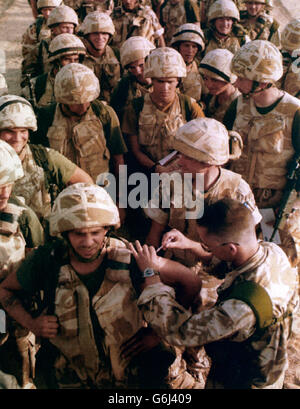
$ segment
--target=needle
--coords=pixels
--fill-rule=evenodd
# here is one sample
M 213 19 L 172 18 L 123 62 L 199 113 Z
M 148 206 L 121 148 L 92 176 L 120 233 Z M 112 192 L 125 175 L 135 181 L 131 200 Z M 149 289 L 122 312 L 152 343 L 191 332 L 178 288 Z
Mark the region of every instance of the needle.
M 173 238 L 169 238 L 166 242 L 165 245 L 166 245 L 174 240 Z M 163 245 L 161 246 L 156 250 L 156 255 L 164 246 Z

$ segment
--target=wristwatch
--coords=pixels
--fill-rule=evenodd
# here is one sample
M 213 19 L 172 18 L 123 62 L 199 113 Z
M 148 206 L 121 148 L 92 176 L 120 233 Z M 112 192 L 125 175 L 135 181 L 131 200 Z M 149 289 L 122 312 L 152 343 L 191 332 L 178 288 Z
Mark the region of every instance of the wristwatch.
M 148 267 L 143 271 L 142 276 L 143 278 L 147 278 L 155 275 L 159 275 L 159 272 L 151 268 Z

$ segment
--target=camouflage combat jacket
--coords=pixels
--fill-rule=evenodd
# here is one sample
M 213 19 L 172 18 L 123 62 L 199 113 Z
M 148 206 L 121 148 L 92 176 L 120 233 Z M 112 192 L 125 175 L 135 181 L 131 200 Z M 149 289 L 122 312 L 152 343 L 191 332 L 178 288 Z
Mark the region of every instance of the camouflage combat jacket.
M 164 35 L 166 46 L 170 46 L 173 35 L 178 28 L 182 25 L 186 23 L 195 23 L 200 22 L 200 13 L 199 8 L 195 0 L 165 0 L 162 5 L 160 9 L 160 19 L 161 23 L 164 28 Z
M 110 105 L 111 94 L 113 90 L 116 86 L 120 78 L 120 62 L 116 56 L 115 52 L 110 46 L 106 46 L 104 54 L 100 57 L 97 58 L 93 56 L 88 52 L 85 57 L 83 64 L 89 68 L 94 72 L 96 76 L 99 80 L 100 86 L 100 99 L 105 101 Z
M 247 10 L 240 11 L 240 23 L 247 31 L 251 41 L 256 40 L 266 40 L 271 42 L 279 48 L 281 47 L 281 37 L 279 29 L 279 25 L 277 21 L 273 19 L 273 17 L 268 14 L 264 12 L 259 15 L 256 19 L 254 24 L 250 24 L 249 17 Z
M 164 31 L 160 24 L 156 15 L 149 6 L 143 6 L 139 5 L 134 11 L 130 12 L 125 11 L 121 6 L 115 8 L 111 16 L 116 30 L 111 44 L 119 49 L 126 39 L 127 39 L 133 36 L 141 36 L 146 38 L 154 44 L 156 39 L 163 35 Z
M 204 55 L 211 51 L 215 49 L 226 49 L 235 54 L 239 50 L 241 46 L 250 41 L 250 38 L 245 34 L 246 33 L 233 25 L 232 33 L 222 40 L 218 38 L 214 35 L 214 31 L 210 28 L 204 31 L 204 36 L 206 40 L 206 44 L 204 52 Z
M 287 70 L 287 71 L 283 77 L 281 88 L 288 93 L 293 96 L 297 98 L 300 98 L 300 68 L 292 63 Z
M 215 368 L 215 374 L 219 375 L 217 381 L 226 388 L 235 389 L 263 388 L 273 385 L 284 373 L 287 367 L 287 340 L 289 335 L 292 316 L 299 304 L 297 270 L 291 267 L 287 258 L 282 250 L 273 243 L 261 242 L 256 253 L 242 265 L 235 269 L 229 266 L 224 282 L 218 289 L 219 299 L 216 306 L 208 310 L 193 315 L 175 301 L 174 290 L 169 287 L 159 283 L 148 286 L 141 295 L 138 301 L 146 320 L 160 336 L 164 337 L 172 345 L 191 347 L 198 347 L 204 344 L 212 357 Z M 261 323 L 260 314 L 255 309 L 257 301 L 251 304 L 248 299 L 237 295 L 229 296 L 238 284 L 245 283 L 245 281 L 256 283 L 263 288 L 264 300 L 268 300 L 269 310 L 269 321 Z M 261 293 L 257 302 L 261 302 Z
M 224 116 L 231 103 L 240 95 L 240 93 L 237 88 L 234 93 L 230 95 L 230 96 L 226 101 L 221 104 L 218 101 L 218 96 L 216 96 L 209 94 L 205 95 L 203 99 L 205 106 L 205 113 L 207 117 L 213 118 L 221 122 L 222 124 Z
M 24 87 L 26 79 L 25 74 L 29 74 L 33 76 L 39 75 L 42 72 L 37 72 L 37 58 L 39 47 L 40 42 L 43 40 L 49 40 L 51 36 L 51 30 L 47 27 L 46 22 L 43 17 L 38 17 L 36 21 L 28 27 L 22 37 L 22 58 L 23 56 L 22 65 L 22 79 L 21 83 Z

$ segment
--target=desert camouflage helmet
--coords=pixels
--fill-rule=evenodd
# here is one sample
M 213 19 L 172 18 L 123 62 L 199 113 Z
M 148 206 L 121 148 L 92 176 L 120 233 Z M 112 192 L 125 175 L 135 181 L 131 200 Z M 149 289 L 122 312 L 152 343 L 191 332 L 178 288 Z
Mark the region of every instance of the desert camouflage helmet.
M 120 49 L 120 59 L 122 67 L 125 68 L 129 64 L 140 59 L 147 57 L 151 51 L 155 49 L 155 47 L 149 40 L 144 37 L 140 36 L 132 36 L 123 43 Z
M 231 68 L 233 73 L 242 78 L 246 78 L 253 81 L 269 83 L 278 81 L 282 77 L 283 73 L 282 55 L 281 54 L 277 47 L 270 42 L 265 40 L 254 40 L 243 45 L 237 52 L 232 59 Z
M 109 226 L 117 228 L 120 226 L 120 221 L 118 209 L 105 189 L 97 185 L 82 183 L 76 183 L 66 188 L 59 194 L 55 200 L 52 211 L 49 217 L 50 233 L 53 236 L 75 229 L 97 227 L 107 227 Z
M 8 89 L 5 77 L 0 73 L 0 96 L 7 94 L 8 90 Z
M 84 18 L 83 22 L 80 27 L 80 31 L 85 35 L 86 35 L 97 32 L 107 33 L 113 36 L 115 32 L 115 27 L 113 22 L 109 15 L 105 13 L 99 11 L 95 11 L 90 13 Z
M 281 34 L 281 41 L 282 49 L 291 52 L 300 49 L 300 18 L 292 20 L 288 23 L 287 23 L 283 30 Z
M 212 118 L 198 118 L 188 122 L 179 128 L 176 133 L 173 145 L 174 149 L 189 157 L 204 163 L 212 165 L 220 166 L 228 162 L 229 159 L 237 159 L 241 152 L 242 146 L 242 140 L 239 134 L 235 132 L 229 133 L 224 125 L 220 122 Z M 231 138 L 237 138 L 240 146 L 239 155 L 231 156 L 229 148 L 229 142 Z
M 37 3 L 37 8 L 39 12 L 42 8 L 53 7 L 57 7 L 61 5 L 62 1 L 63 0 L 38 0 Z
M 6 185 L 4 184 L 12 183 L 19 179 L 23 177 L 24 175 L 23 169 L 21 161 L 19 157 L 15 151 L 6 141 L 0 140 L 0 185 Z
M 201 74 L 208 76 L 218 80 L 225 81 L 229 83 L 234 83 L 238 77 L 232 73 L 231 68 L 231 62 L 234 55 L 229 50 L 225 49 L 214 49 L 216 50 L 209 51 L 204 57 L 201 61 L 200 66 L 199 64 Z
M 19 128 L 26 128 L 35 131 L 37 130 L 37 123 L 35 114 L 31 105 L 27 100 L 19 96 L 9 94 L 4 96 L 0 97 L 0 129 Z
M 55 77 L 54 90 L 56 101 L 63 104 L 81 104 L 90 102 L 98 98 L 100 91 L 99 81 L 91 69 L 79 63 L 71 63 L 61 68 Z
M 233 1 L 229 0 L 216 0 L 210 7 L 208 11 L 208 15 L 207 16 L 208 22 L 212 22 L 214 20 L 218 18 L 226 17 L 234 19 L 238 21 L 240 20 L 240 16 L 239 11 L 237 7 Z
M 145 63 L 144 70 L 144 78 L 165 78 L 186 77 L 186 65 L 180 53 L 173 48 L 165 47 L 159 47 L 152 51 L 149 55 Z
M 268 0 L 255 0 L 255 4 L 256 3 L 267 4 L 268 2 Z M 254 0 L 243 0 L 244 3 L 253 2 Z
M 71 7 L 64 5 L 60 5 L 62 6 L 57 7 L 51 11 L 47 20 L 47 26 L 50 28 L 56 25 L 63 23 L 72 23 L 76 28 L 78 25 L 78 17 L 75 11 Z
M 49 47 L 49 53 L 48 62 L 51 62 L 61 57 L 68 55 L 76 54 L 80 55 L 85 56 L 86 52 L 86 49 L 82 41 L 76 35 L 68 33 L 64 33 L 57 36 L 51 40 Z
M 201 49 L 202 51 L 205 47 L 204 36 L 203 32 L 200 27 L 195 24 L 190 23 L 186 23 L 186 24 L 181 25 L 175 32 L 172 38 L 171 43 L 172 46 L 176 46 L 179 43 L 183 41 L 188 41 L 196 43 Z

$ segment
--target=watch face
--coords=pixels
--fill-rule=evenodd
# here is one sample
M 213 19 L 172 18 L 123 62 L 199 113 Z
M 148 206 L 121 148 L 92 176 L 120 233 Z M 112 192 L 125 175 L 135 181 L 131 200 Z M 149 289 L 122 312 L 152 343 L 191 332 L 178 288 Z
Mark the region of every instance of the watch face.
M 155 271 L 151 268 L 146 268 L 143 273 L 143 276 L 144 278 L 153 276 L 154 274 L 155 276 Z

